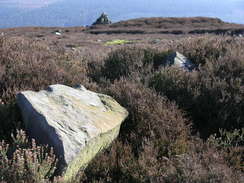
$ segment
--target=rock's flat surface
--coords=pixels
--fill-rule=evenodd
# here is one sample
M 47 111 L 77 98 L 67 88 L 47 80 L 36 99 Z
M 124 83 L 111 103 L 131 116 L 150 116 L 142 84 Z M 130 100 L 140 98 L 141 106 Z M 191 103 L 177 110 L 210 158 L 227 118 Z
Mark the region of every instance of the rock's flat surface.
M 43 90 L 38 92 L 28 91 L 22 92 L 17 95 L 17 102 L 21 110 L 23 118 L 25 122 L 28 133 L 34 138 L 41 143 L 48 144 L 54 147 L 55 152 L 59 157 L 61 161 L 61 169 L 64 173 L 65 179 L 68 179 L 75 175 L 80 168 L 85 166 L 98 152 L 109 145 L 118 135 L 121 124 L 127 116 L 128 112 L 109 96 L 89 91 L 82 86 L 75 89 L 67 86 L 57 84 L 49 86 L 47 90 Z

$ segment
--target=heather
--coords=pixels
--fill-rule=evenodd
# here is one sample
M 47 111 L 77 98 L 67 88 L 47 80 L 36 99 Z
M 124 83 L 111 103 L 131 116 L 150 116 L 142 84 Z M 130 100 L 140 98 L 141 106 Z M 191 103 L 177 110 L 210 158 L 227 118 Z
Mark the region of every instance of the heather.
M 148 46 L 122 45 L 109 45 L 113 48 L 109 53 L 104 55 L 100 52 L 78 52 L 67 50 L 60 46 L 50 46 L 44 41 L 37 41 L 28 38 L 14 37 L 0 38 L 0 140 L 0 181 L 7 182 L 46 182 L 50 181 L 61 182 L 63 178 L 54 173 L 57 160 L 54 156 L 51 148 L 44 145 L 38 145 L 25 134 L 23 122 L 18 108 L 15 102 L 15 97 L 18 92 L 24 90 L 40 90 L 51 84 L 59 83 L 71 86 L 81 84 L 94 91 L 98 91 L 112 96 L 124 107 L 129 111 L 129 116 L 123 124 L 119 136 L 108 149 L 98 155 L 88 166 L 85 170 L 81 170 L 73 182 L 142 182 L 188 183 L 207 182 L 243 182 L 244 151 L 243 147 L 244 109 L 244 68 L 243 39 L 224 36 L 201 36 L 191 38 L 187 37 L 168 43 L 156 48 Z M 175 67 L 165 67 L 165 61 L 168 54 L 175 50 L 179 51 L 190 59 L 197 67 L 193 72 L 188 72 Z

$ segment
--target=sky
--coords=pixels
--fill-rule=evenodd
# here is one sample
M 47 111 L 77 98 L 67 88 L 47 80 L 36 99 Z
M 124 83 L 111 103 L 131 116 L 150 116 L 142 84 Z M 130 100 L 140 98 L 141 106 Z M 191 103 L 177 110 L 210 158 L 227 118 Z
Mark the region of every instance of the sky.
M 143 4 L 147 5 L 151 3 L 155 4 L 157 3 L 162 4 L 166 4 L 170 1 L 173 6 L 177 6 L 178 3 L 184 3 L 188 5 L 191 4 L 189 8 L 195 7 L 198 6 L 209 6 L 212 10 L 214 7 L 212 6 L 221 6 L 226 5 L 227 10 L 230 7 L 234 7 L 237 9 L 241 9 L 237 7 L 241 5 L 243 9 L 244 1 L 244 0 L 141 0 L 141 4 Z M 62 1 L 73 1 L 71 0 L 0 0 L 0 4 L 5 4 L 13 7 L 30 8 L 38 8 L 42 7 L 55 3 Z M 80 0 L 81 2 L 84 1 L 88 1 L 86 0 Z M 131 0 L 131 2 L 132 4 L 134 0 Z M 99 1 L 104 1 L 102 0 L 96 0 Z
M 0 0 L 0 27 L 27 26 L 67 26 L 90 25 L 102 12 L 106 12 L 113 22 L 127 19 L 143 17 L 182 17 L 199 16 L 218 17 L 225 21 L 244 24 L 244 0 Z
M 57 2 L 60 1 L 64 1 L 62 0 L 0 0 L 0 5 L 4 5 L 10 7 L 17 8 L 15 7 L 20 8 L 31 8 L 31 9 L 44 7 Z

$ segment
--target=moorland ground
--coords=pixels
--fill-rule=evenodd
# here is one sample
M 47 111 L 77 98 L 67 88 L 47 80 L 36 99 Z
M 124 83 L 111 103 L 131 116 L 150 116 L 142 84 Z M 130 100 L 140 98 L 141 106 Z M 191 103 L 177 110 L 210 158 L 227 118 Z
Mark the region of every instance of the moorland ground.
M 20 91 L 45 89 L 48 85 L 58 83 L 73 86 L 77 84 L 82 84 L 89 89 L 111 95 L 122 105 L 127 108 L 130 114 L 127 120 L 123 123 L 119 137 L 113 143 L 109 149 L 99 154 L 85 170 L 81 170 L 73 182 L 165 182 L 173 183 L 244 182 L 244 151 L 243 147 L 244 135 L 244 39 L 242 35 L 243 26 L 225 23 L 217 19 L 199 18 L 155 19 L 132 20 L 105 26 L 64 28 L 56 27 L 51 28 L 37 27 L 4 29 L 0 30 L 0 79 L 0 143 L 0 182 L 47 182 L 49 178 L 57 182 L 62 182 L 62 177 L 53 177 L 55 162 L 52 152 L 47 153 L 49 148 L 44 147 L 40 148 L 26 136 L 22 119 L 18 108 L 15 102 L 15 96 Z M 174 67 L 163 67 L 165 59 L 173 51 L 179 51 L 190 59 L 198 68 L 190 73 Z

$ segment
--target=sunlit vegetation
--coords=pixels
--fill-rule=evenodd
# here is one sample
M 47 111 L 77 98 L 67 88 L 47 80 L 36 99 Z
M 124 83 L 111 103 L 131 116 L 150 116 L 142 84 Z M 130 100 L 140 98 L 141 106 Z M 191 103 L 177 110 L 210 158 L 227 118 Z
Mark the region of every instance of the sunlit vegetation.
M 146 182 L 167 183 L 240 183 L 243 179 L 244 151 L 243 147 L 244 135 L 244 42 L 239 38 L 211 36 L 203 36 L 199 38 L 186 39 L 180 42 L 174 42 L 163 50 L 135 47 L 123 47 L 111 52 L 101 61 L 98 54 L 96 57 L 73 54 L 62 49 L 52 49 L 44 42 L 21 38 L 0 38 L 0 178 L 0 182 L 62 182 L 62 178 L 53 173 L 57 162 L 51 148 L 36 145 L 25 133 L 20 113 L 15 103 L 15 97 L 18 92 L 24 90 L 38 90 L 46 88 L 48 85 L 58 83 L 73 86 L 80 83 L 91 90 L 104 93 L 112 96 L 129 111 L 129 116 L 123 124 L 119 136 L 108 149 L 98 155 L 85 170 L 81 170 L 72 182 L 127 182 L 142 183 Z M 177 50 L 189 58 L 199 69 L 189 72 L 173 67 L 164 67 L 165 58 L 173 50 Z M 108 45 L 112 46 L 118 44 L 122 40 Z

